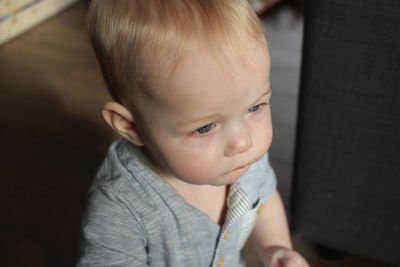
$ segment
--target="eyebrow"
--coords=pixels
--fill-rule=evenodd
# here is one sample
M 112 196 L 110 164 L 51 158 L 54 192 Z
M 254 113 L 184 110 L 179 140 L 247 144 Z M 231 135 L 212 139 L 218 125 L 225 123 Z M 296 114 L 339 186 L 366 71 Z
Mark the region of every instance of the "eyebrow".
M 183 121 L 177 123 L 175 127 L 182 128 L 186 126 L 193 125 L 202 122 L 212 121 L 219 117 L 219 114 L 217 113 L 213 114 L 211 114 L 207 116 L 196 119 Z M 271 94 L 272 90 L 271 86 L 269 85 L 265 92 L 253 102 L 250 106 L 252 106 L 256 104 L 258 102 L 264 97 L 269 94 Z
M 215 120 L 218 116 L 217 112 L 216 114 L 212 114 L 207 116 L 196 119 L 184 121 L 177 123 L 176 125 L 178 128 L 182 128 L 186 126 L 193 125 L 202 122 L 211 121 Z
M 252 106 L 256 104 L 258 102 L 264 97 L 267 95 L 271 94 L 272 92 L 272 90 L 271 85 L 269 85 L 265 92 L 255 101 L 249 106 Z

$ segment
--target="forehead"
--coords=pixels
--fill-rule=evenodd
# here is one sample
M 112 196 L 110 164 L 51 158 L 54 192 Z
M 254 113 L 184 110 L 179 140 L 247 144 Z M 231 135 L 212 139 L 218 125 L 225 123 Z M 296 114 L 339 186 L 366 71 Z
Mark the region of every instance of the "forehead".
M 253 42 L 247 42 L 242 51 L 221 51 L 218 53 L 198 44 L 194 45 L 180 62 L 176 69 L 172 78 L 166 87 L 158 93 L 161 101 L 172 101 L 177 104 L 181 101 L 189 101 L 196 102 L 201 98 L 207 98 L 211 100 L 224 94 L 234 95 L 238 91 L 241 93 L 262 86 L 269 79 L 270 59 L 268 49 L 265 43 L 255 41 Z
M 269 74 L 270 66 L 270 59 L 267 46 L 258 42 L 252 42 L 246 47 L 242 56 L 226 51 L 221 55 L 217 55 L 209 50 L 197 46 L 192 47 L 188 53 L 179 63 L 173 77 L 169 81 L 168 70 L 164 75 L 153 77 L 157 85 L 156 93 L 151 95 L 140 94 L 136 99 L 136 107 L 145 123 L 168 125 L 179 125 L 183 122 L 196 120 L 214 115 L 218 117 L 242 112 L 247 109 L 270 88 Z

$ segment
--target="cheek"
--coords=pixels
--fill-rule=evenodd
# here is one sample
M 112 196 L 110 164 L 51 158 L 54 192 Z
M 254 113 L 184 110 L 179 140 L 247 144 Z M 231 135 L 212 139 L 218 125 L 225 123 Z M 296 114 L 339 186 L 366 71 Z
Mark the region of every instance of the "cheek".
M 266 122 L 265 118 L 262 122 L 257 122 L 254 127 L 254 132 L 255 146 L 258 151 L 259 154 L 263 154 L 268 151 L 271 145 L 272 141 L 273 132 L 270 118 L 268 117 Z
M 172 146 L 165 146 L 159 150 L 159 157 L 168 175 L 172 175 L 180 179 L 193 184 L 201 184 L 206 183 L 210 179 L 218 174 L 218 165 L 214 163 L 217 161 L 214 153 L 210 150 L 200 148 L 190 149 L 181 145 L 176 145 Z

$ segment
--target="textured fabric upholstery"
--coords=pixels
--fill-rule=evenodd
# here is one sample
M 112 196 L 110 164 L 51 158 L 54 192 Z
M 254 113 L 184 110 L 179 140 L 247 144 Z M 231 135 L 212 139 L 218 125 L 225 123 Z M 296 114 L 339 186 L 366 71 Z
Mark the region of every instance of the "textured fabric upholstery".
M 400 266 L 400 0 L 371 0 L 359 1 L 337 0 L 306 0 L 305 7 L 304 41 L 298 124 L 292 205 L 292 221 L 295 232 L 303 235 L 306 239 L 331 247 Z

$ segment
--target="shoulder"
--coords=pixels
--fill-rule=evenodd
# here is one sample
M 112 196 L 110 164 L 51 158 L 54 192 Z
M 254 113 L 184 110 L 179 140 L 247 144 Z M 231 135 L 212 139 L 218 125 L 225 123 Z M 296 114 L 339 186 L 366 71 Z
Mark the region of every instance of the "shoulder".
M 152 184 L 157 182 L 158 178 L 150 169 L 145 160 L 139 149 L 134 147 L 127 141 L 119 139 L 111 145 L 107 155 L 100 167 L 89 191 L 87 207 L 88 212 L 92 211 L 92 214 L 109 211 L 109 213 L 114 213 L 118 211 L 126 217 L 135 217 L 140 220 L 141 214 L 151 212 L 156 205 L 152 196 L 156 195 L 155 188 Z

